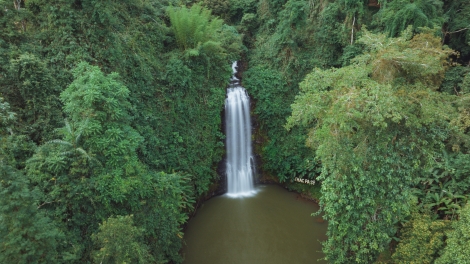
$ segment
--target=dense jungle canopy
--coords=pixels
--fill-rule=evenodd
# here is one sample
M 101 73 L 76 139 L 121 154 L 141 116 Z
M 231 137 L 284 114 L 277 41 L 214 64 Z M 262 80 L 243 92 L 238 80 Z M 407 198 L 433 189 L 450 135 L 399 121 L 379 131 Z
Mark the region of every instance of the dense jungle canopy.
M 318 181 L 321 185 L 320 205 L 328 224 L 328 239 L 322 246 L 329 263 L 470 263 L 470 141 L 470 0 L 103 0 L 0 0 L 0 206 L 0 263 L 182 263 L 180 251 L 184 238 L 183 227 L 201 199 L 212 194 L 219 181 L 216 169 L 224 154 L 224 134 L 221 121 L 226 89 L 231 75 L 231 62 L 239 59 L 243 84 L 254 101 L 252 111 L 257 127 L 253 137 L 263 176 L 288 186 L 296 177 Z M 304 191 L 300 185 L 292 185 L 295 190 Z

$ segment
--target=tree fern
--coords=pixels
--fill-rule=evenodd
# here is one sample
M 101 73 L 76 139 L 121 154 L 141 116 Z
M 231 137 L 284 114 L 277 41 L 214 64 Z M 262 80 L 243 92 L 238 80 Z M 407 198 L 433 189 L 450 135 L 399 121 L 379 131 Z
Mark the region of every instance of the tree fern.
M 180 49 L 185 50 L 194 49 L 209 41 L 217 42 L 217 36 L 221 29 L 223 22 L 222 20 L 211 16 L 211 11 L 202 7 L 197 3 L 190 8 L 182 7 L 178 8 L 174 7 L 169 7 L 167 10 L 170 20 L 172 29 L 174 33 L 177 44 Z

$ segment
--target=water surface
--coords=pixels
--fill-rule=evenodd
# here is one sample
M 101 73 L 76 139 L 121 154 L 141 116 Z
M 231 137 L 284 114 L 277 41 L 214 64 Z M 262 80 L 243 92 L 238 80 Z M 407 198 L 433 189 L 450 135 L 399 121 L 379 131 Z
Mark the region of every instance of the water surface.
M 257 187 L 258 192 L 255 196 L 235 199 L 227 196 L 221 196 L 213 198 L 206 202 L 198 209 L 198 213 L 189 223 L 184 237 L 186 244 L 183 250 L 185 257 L 184 264 L 222 264 L 255 263 L 286 264 L 317 263 L 318 259 L 323 257 L 320 241 L 326 240 L 327 223 L 322 221 L 321 217 L 313 217 L 309 215 L 318 210 L 318 206 L 311 202 L 299 199 L 297 194 L 289 192 L 279 186 L 271 185 Z M 319 263 L 327 263 L 323 261 Z

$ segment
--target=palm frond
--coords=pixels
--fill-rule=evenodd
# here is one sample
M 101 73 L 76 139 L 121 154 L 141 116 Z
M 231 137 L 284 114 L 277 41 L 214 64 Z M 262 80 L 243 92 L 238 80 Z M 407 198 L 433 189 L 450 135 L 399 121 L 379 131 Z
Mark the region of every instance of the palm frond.
M 70 142 L 59 139 L 53 139 L 55 140 L 51 140 L 45 143 L 46 144 L 57 144 L 70 147 L 71 147 L 75 146 L 71 143 Z
M 89 120 L 88 116 L 80 127 L 78 131 L 78 133 L 75 139 L 75 144 L 79 144 L 79 142 L 81 138 L 82 134 L 84 130 L 87 127 Z

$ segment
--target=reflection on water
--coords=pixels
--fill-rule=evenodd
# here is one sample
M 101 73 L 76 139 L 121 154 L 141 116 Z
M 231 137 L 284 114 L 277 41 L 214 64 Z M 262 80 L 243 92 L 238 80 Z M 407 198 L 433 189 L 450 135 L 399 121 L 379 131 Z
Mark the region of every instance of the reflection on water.
M 323 257 L 320 241 L 326 241 L 327 223 L 322 221 L 321 217 L 313 217 L 309 215 L 319 209 L 315 203 L 297 199 L 297 194 L 289 192 L 278 186 L 272 185 L 258 187 L 258 192 L 255 196 L 235 199 L 225 196 L 216 197 L 206 202 L 198 209 L 198 213 L 189 223 L 184 237 L 186 244 L 183 250 L 185 257 L 185 264 L 222 264 L 255 263 L 286 264 L 316 263 L 318 259 Z M 319 261 L 318 263 L 327 263 L 324 261 Z

